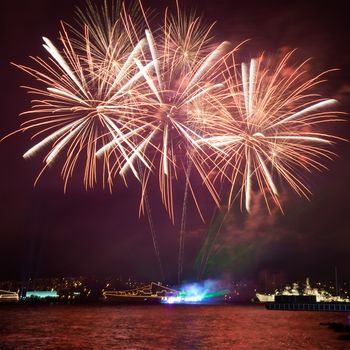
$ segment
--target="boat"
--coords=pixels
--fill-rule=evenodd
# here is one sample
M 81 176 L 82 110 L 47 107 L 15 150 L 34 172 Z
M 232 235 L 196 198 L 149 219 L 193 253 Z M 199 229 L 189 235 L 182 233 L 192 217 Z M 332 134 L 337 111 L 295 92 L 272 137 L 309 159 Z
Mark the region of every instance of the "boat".
M 306 281 L 304 289 L 301 292 L 298 283 L 293 283 L 292 287 L 288 285 L 281 291 L 276 290 L 274 294 L 266 294 L 256 293 L 257 299 L 262 303 L 268 303 L 275 302 L 277 296 L 304 296 L 315 297 L 315 302 L 320 303 L 350 303 L 350 299 L 332 295 L 328 292 L 322 289 L 312 288 L 310 284 L 310 279 L 306 277 Z
M 123 290 L 115 291 L 117 290 L 107 291 L 103 291 L 103 295 L 104 301 L 108 302 L 119 303 L 161 303 L 169 298 L 178 297 L 179 293 L 178 291 L 162 285 L 159 283 L 151 282 L 151 283 L 142 287 L 133 289 Z
M 256 293 L 256 296 L 259 301 L 259 302 L 263 303 L 270 302 L 274 302 L 275 300 L 276 295 L 299 295 L 299 287 L 297 283 L 293 283 L 293 285 L 291 286 L 287 285 L 283 290 L 282 292 L 276 290 L 274 294 L 268 294 Z
M 19 296 L 17 292 L 15 292 L 4 290 L 0 290 L 0 302 L 15 302 L 19 301 Z

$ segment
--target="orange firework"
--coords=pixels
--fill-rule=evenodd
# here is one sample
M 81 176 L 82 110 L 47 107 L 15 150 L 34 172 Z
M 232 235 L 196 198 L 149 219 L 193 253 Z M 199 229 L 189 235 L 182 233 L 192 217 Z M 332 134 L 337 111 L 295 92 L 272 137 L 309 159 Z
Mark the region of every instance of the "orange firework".
M 94 186 L 97 180 L 96 152 L 113 141 L 118 149 L 114 149 L 120 170 L 127 163 L 137 178 L 138 174 L 130 159 L 136 155 L 145 165 L 149 166 L 145 158 L 136 152 L 131 139 L 133 135 L 147 126 L 141 115 L 143 100 L 142 92 L 144 84 L 143 72 L 138 70 L 133 61 L 141 51 L 146 41 L 139 41 L 135 46 L 131 43 L 129 34 L 114 36 L 122 50 L 115 50 L 116 41 L 107 42 L 106 52 L 96 51 L 96 41 L 100 40 L 91 24 L 87 23 L 84 28 L 84 35 L 77 37 L 68 33 L 66 26 L 62 24 L 62 31 L 60 35 L 61 52 L 49 39 L 43 37 L 44 47 L 49 54 L 49 59 L 33 58 L 38 68 L 33 68 L 20 65 L 16 66 L 33 76 L 42 84 L 44 88 L 25 87 L 28 92 L 37 96 L 33 101 L 32 110 L 22 114 L 34 116 L 22 124 L 20 131 L 37 130 L 32 139 L 42 138 L 24 154 L 24 158 L 29 158 L 49 144 L 51 148 L 46 156 L 43 170 L 55 160 L 60 153 L 64 155 L 62 174 L 66 188 L 68 180 L 72 175 L 79 158 L 85 160 L 84 182 L 86 188 Z M 112 183 L 112 170 L 104 152 L 100 150 L 100 155 L 104 156 L 104 171 L 110 187 Z M 151 68 L 152 62 L 144 67 L 145 71 Z
M 305 62 L 295 67 L 287 65 L 292 53 L 287 54 L 278 65 L 270 64 L 263 56 L 240 65 L 236 64 L 234 51 L 227 42 L 214 44 L 211 25 L 205 25 L 199 16 L 182 14 L 177 1 L 177 12 L 173 16 L 166 8 L 163 24 L 153 30 L 141 5 L 138 14 L 122 5 L 110 11 L 106 5 L 100 13 L 91 3 L 86 12 L 79 11 L 83 32 L 63 24 L 60 39 L 60 50 L 48 39 L 44 38 L 45 46 L 50 58 L 33 58 L 37 68 L 16 65 L 33 76 L 42 84 L 42 88 L 26 87 L 29 92 L 37 96 L 30 111 L 22 113 L 33 117 L 22 124 L 20 131 L 35 130 L 34 140 L 40 138 L 23 156 L 28 158 L 47 147 L 51 146 L 44 159 L 44 169 L 62 155 L 63 163 L 62 172 L 65 188 L 78 163 L 83 162 L 85 188 L 93 187 L 97 181 L 97 160 L 102 157 L 103 184 L 111 187 L 116 176 L 121 176 L 126 183 L 126 175 L 129 171 L 139 180 L 142 189 L 140 213 L 144 213 L 145 195 L 151 174 L 157 173 L 163 204 L 174 223 L 174 182 L 181 173 L 185 180 L 185 198 L 190 192 L 203 219 L 191 180 L 191 168 L 196 171 L 218 207 L 222 200 L 216 186 L 227 180 L 230 186 L 228 201 L 230 206 L 239 192 L 242 204 L 249 212 L 252 192 L 257 187 L 262 191 L 268 208 L 273 201 L 279 208 L 277 177 L 282 178 L 299 194 L 307 197 L 310 193 L 299 172 L 325 168 L 320 158 L 331 158 L 333 153 L 326 147 L 333 144 L 337 137 L 322 132 L 321 125 L 340 120 L 338 111 L 330 112 L 337 101 L 323 98 L 313 92 L 322 81 L 323 74 L 307 80 Z
M 173 180 L 178 178 L 178 172 L 184 173 L 186 184 L 190 189 L 200 214 L 200 209 L 190 181 L 188 167 L 190 162 L 198 171 L 215 202 L 219 206 L 219 199 L 214 187 L 203 172 L 202 165 L 206 156 L 204 152 L 197 144 L 198 140 L 205 141 L 200 135 L 203 122 L 218 101 L 224 97 L 221 81 L 222 77 L 221 70 L 225 67 L 224 63 L 227 52 L 228 43 L 224 42 L 218 45 L 213 45 L 209 40 L 212 26 L 205 26 L 197 16 L 185 17 L 177 7 L 178 12 L 176 16 L 171 16 L 165 11 L 164 25 L 153 32 L 149 28 L 145 32 L 147 47 L 143 52 L 142 57 L 134 58 L 135 63 L 148 85 L 148 91 L 143 91 L 143 95 L 147 101 L 143 104 L 142 112 L 148 123 L 148 129 L 144 129 L 134 136 L 134 142 L 139 145 L 135 149 L 151 162 L 151 167 L 145 168 L 142 172 L 143 176 L 142 180 L 143 194 L 153 170 L 157 170 L 162 200 L 173 222 L 175 217 L 173 203 Z M 146 69 L 148 64 L 153 64 L 152 69 Z M 144 211 L 142 197 L 140 210 Z
M 306 61 L 297 66 L 287 65 L 293 52 L 289 52 L 277 65 L 268 61 L 263 55 L 247 64 L 235 65 L 232 57 L 233 64 L 224 73 L 226 77 L 225 87 L 228 91 L 227 98 L 220 107 L 220 113 L 210 121 L 211 125 L 204 142 L 222 151 L 213 153 L 210 159 L 221 170 L 213 175 L 220 183 L 224 178 L 231 184 L 228 200 L 230 206 L 237 193 L 241 193 L 241 206 L 249 212 L 252 192 L 256 183 L 263 195 L 269 209 L 269 197 L 280 208 L 278 185 L 276 183 L 278 177 L 286 181 L 292 189 L 302 196 L 308 197 L 311 192 L 303 180 L 301 172 L 323 169 L 327 168 L 320 162 L 322 158 L 331 158 L 335 154 L 327 148 L 335 142 L 338 137 L 325 133 L 322 129 L 326 123 L 331 123 L 343 120 L 338 117 L 341 113 L 334 110 L 336 100 L 323 98 L 315 92 L 318 85 L 323 82 L 324 73 L 312 78 L 307 78 Z

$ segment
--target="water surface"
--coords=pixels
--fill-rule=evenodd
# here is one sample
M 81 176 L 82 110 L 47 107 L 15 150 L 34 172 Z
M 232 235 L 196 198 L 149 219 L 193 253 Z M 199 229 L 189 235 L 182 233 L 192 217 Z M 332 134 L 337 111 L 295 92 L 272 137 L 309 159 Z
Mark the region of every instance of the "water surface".
M 347 313 L 287 311 L 270 311 L 261 306 L 243 306 L 161 305 L 119 306 L 46 305 L 30 306 L 17 305 L 8 306 L 0 305 L 0 349 L 46 349 L 165 349 L 250 349 L 267 350 L 292 349 L 350 349 L 350 341 L 340 340 L 339 334 L 325 326 L 321 326 L 319 322 L 339 322 L 346 323 Z

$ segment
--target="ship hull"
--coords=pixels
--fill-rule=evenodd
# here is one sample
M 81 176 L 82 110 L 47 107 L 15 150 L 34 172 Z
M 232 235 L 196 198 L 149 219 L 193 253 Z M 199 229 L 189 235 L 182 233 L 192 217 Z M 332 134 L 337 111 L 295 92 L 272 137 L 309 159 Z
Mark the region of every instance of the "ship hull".
M 9 297 L 7 298 L 0 298 L 0 302 L 1 304 L 4 303 L 15 303 L 19 302 L 19 298 L 17 297 Z
M 350 303 L 321 303 L 323 302 L 317 303 L 281 303 L 269 302 L 265 305 L 268 310 L 278 310 L 301 311 L 319 311 L 342 312 L 350 312 Z
M 256 293 L 256 296 L 259 301 L 259 302 L 264 303 L 270 302 L 274 302 L 275 298 L 275 295 L 271 295 Z

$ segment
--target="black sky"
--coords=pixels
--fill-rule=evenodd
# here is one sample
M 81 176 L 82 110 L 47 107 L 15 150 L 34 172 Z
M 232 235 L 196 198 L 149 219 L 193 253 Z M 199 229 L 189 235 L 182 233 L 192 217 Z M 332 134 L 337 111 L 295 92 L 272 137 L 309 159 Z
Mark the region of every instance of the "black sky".
M 132 182 L 128 190 L 120 186 L 111 194 L 100 189 L 86 192 L 79 181 L 72 181 L 68 193 L 64 195 L 58 167 L 53 167 L 33 189 L 33 183 L 40 168 L 40 159 L 26 161 L 21 157 L 30 143 L 29 134 L 19 134 L 0 144 L 1 180 L 0 184 L 1 206 L 0 235 L 0 279 L 63 275 L 133 275 L 140 278 L 159 278 L 159 271 L 146 218 L 138 218 L 139 189 Z M 237 211 L 231 214 L 219 238 L 221 247 L 209 266 L 212 274 L 254 278 L 263 270 L 284 274 L 287 278 L 300 279 L 309 276 L 326 280 L 333 278 L 333 270 L 336 265 L 341 279 L 350 281 L 349 193 L 350 187 L 349 143 L 340 143 L 335 149 L 340 158 L 328 164 L 329 172 L 310 175 L 309 180 L 314 194 L 310 202 L 290 192 L 284 204 L 285 215 L 275 214 L 273 219 L 265 212 L 258 211 L 253 219 Z M 262 52 L 273 54 L 282 48 L 298 48 L 296 58 L 304 59 L 312 57 L 313 72 L 317 73 L 330 68 L 339 68 L 340 71 L 330 74 L 326 91 L 329 97 L 339 99 L 343 111 L 350 112 L 350 55 L 349 34 L 350 2 L 337 0 L 323 4 L 319 1 L 268 2 L 262 1 L 203 0 L 199 1 L 182 1 L 185 8 L 197 8 L 209 22 L 217 20 L 216 33 L 218 40 L 228 40 L 236 44 L 247 38 L 251 39 L 239 53 L 240 60 L 252 58 Z M 34 83 L 32 79 L 12 66 L 10 62 L 30 64 L 29 55 L 45 56 L 41 36 L 47 36 L 54 41 L 58 38 L 59 23 L 61 19 L 71 24 L 74 20 L 75 5 L 84 6 L 85 1 L 32 1 L 3 1 L 0 10 L 1 61 L 0 66 L 1 92 L 1 137 L 16 129 L 20 123 L 19 113 L 29 109 L 30 101 L 24 90 L 18 86 Z M 159 196 L 151 195 L 151 203 L 166 279 L 173 279 L 176 271 L 179 227 L 171 225 L 161 205 Z M 186 244 L 186 277 L 194 276 L 193 263 L 209 224 L 203 224 L 197 217 L 194 208 L 189 206 L 188 237 Z M 335 131 L 341 136 L 349 138 L 349 125 L 347 121 Z M 172 2 L 144 1 L 144 5 L 159 9 Z M 210 205 L 206 212 L 210 220 Z

